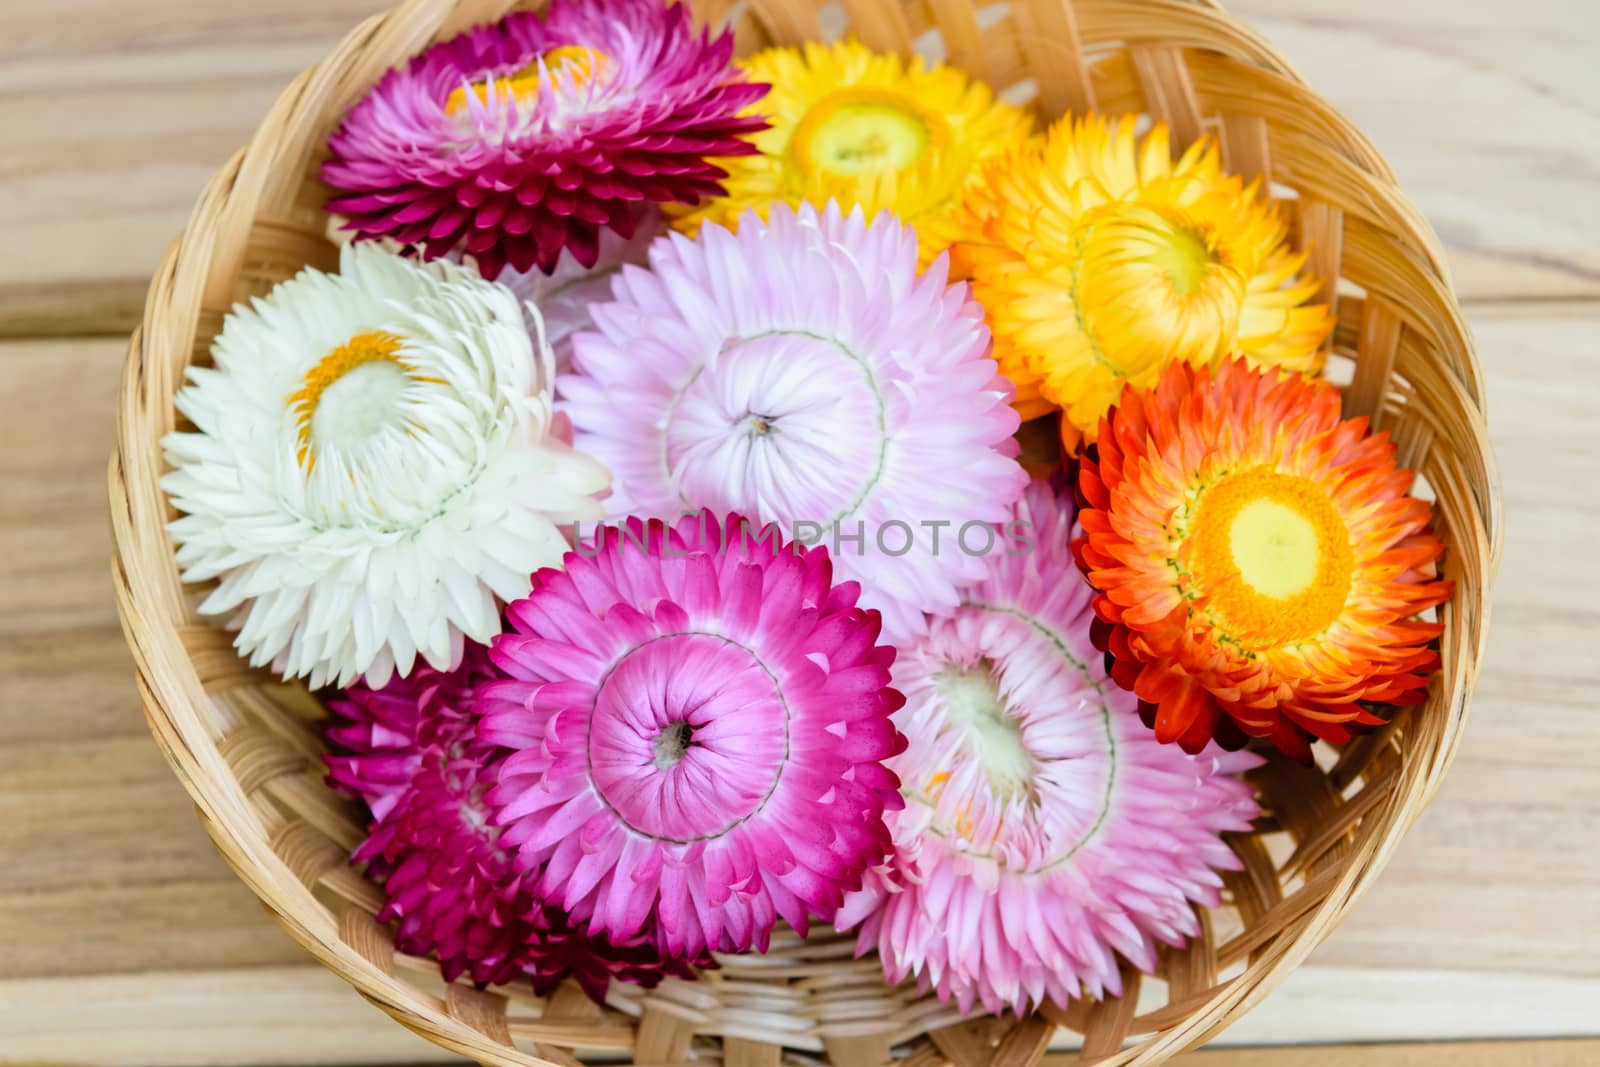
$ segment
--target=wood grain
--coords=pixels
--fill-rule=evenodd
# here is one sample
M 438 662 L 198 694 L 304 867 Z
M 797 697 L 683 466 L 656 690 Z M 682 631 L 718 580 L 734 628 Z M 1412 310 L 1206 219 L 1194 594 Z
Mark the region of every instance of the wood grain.
M 1418 966 L 1600 977 L 1594 916 L 1600 913 L 1600 733 L 1596 730 L 1595 705 L 1600 672 L 1593 641 L 1600 628 L 1600 569 L 1591 550 L 1600 534 L 1600 501 L 1592 492 L 1600 445 L 1593 433 L 1594 412 L 1600 409 L 1600 366 L 1594 359 L 1600 308 L 1585 305 L 1536 309 L 1486 308 L 1472 319 L 1488 383 L 1490 431 L 1503 473 L 1507 544 L 1496 584 L 1489 650 L 1466 740 L 1439 796 L 1408 834 L 1379 886 L 1314 958 L 1327 966 Z M 1600 1030 L 1600 1010 L 1589 1027 Z
M 365 1034 L 400 1035 L 400 1030 L 314 966 L 280 933 L 217 858 L 147 735 L 132 692 L 131 666 L 111 611 L 102 484 L 120 342 L 61 340 L 0 345 L 0 500 L 0 588 L 0 867 L 0 1063 L 44 1055 L 52 1047 L 76 1062 L 251 1062 L 356 1061 Z M 1383 879 L 1338 933 L 1283 988 L 1226 1034 L 1244 1044 L 1600 1034 L 1600 932 L 1591 920 L 1600 908 L 1600 736 L 1593 730 L 1593 693 L 1600 677 L 1591 637 L 1600 627 L 1600 574 L 1587 549 L 1600 533 L 1600 502 L 1573 487 L 1589 484 L 1600 446 L 1585 433 L 1600 402 L 1600 369 L 1592 359 L 1600 305 L 1484 306 L 1473 317 L 1492 396 L 1491 426 L 1504 473 L 1509 527 L 1489 659 L 1463 750 L 1440 796 L 1407 837 Z M 117 1042 L 80 1031 L 71 989 L 142 1022 Z M 326 1023 L 327 1034 L 290 1041 L 277 1027 L 301 1010 Z M 215 1035 L 187 1036 L 177 1021 L 198 1002 L 218 1022 Z
M 22 317 L 22 325 L 0 326 L 0 335 L 127 332 L 140 303 L 125 300 L 130 283 L 141 289 L 165 247 L 176 235 L 205 180 L 240 146 L 293 76 L 320 57 L 359 20 L 387 6 L 379 0 L 153 0 L 113 4 L 100 0 L 7 0 L 0 49 L 0 208 L 0 228 L 11 251 L 0 255 L 0 294 L 23 285 L 36 292 L 56 285 L 72 285 L 76 300 L 50 302 L 55 321 L 40 323 L 43 309 L 36 302 L 0 297 L 0 313 Z
M 208 971 L 156 972 L 74 978 L 27 978 L 0 982 L 0 1064 L 77 1064 L 114 1067 L 125 1065 L 303 1067 L 316 1064 L 455 1063 L 464 1062 L 402 1029 L 323 968 L 301 965 Z M 1302 971 L 1240 1024 L 1263 1036 L 1266 1048 L 1238 1047 L 1255 1035 L 1228 1033 L 1226 1047 L 1204 1050 L 1173 1061 L 1183 1067 L 1552 1067 L 1600 1062 L 1600 1040 L 1493 1041 L 1371 1044 L 1355 1047 L 1308 1047 L 1311 1043 L 1352 1038 L 1344 999 L 1327 999 L 1317 981 L 1302 981 Z M 1469 992 L 1466 975 L 1416 974 L 1409 988 L 1383 980 L 1379 971 L 1375 991 L 1409 998 L 1431 987 L 1458 997 L 1461 1015 L 1494 997 L 1525 995 L 1529 990 L 1490 976 Z M 1058 1054 L 1045 1057 L 1045 1067 L 1064 1067 L 1073 1060 Z M 1494 1036 L 1494 1029 L 1479 1025 L 1461 1033 Z M 93 1005 L 94 1026 L 83 1025 L 84 1005 Z M 1393 1002 L 1394 1015 L 1410 1009 L 1403 1001 Z
M 1258 1049 L 1227 1049 L 1205 1050 L 1177 1058 L 1174 1063 L 1182 1067 L 1384 1067 L 1586 1067 L 1600 1061 L 1600 1042 L 1576 1040 L 1529 1042 L 1445 1042 L 1425 1045 L 1411 1044 L 1367 1045 L 1325 1048 L 1281 1047 Z
M 97 1067 L 225 1067 L 247 1064 L 274 1067 L 326 1064 L 465 1063 L 407 1030 L 367 1003 L 338 977 L 318 966 L 294 966 L 89 977 L 28 979 L 0 983 L 0 1064 L 45 1066 L 90 1065 Z
M 287 81 L 384 0 L 153 0 L 112 6 L 101 0 L 8 0 L 0 66 L 0 225 L 13 252 L 0 256 L 0 337 L 117 333 L 132 328 L 144 280 L 183 221 L 205 178 L 241 144 Z M 1403 5 L 1387 0 L 1243 0 L 1231 5 L 1280 44 L 1322 94 L 1347 111 L 1392 159 L 1408 189 L 1448 244 L 1459 290 L 1468 299 L 1600 295 L 1600 200 L 1592 194 L 1600 174 L 1600 69 L 1591 59 L 1600 43 L 1600 6 L 1563 0 L 1411 0 Z
M 0 500 L 5 501 L 0 537 L 0 824 L 0 978 L 122 973 L 160 966 L 179 969 L 305 962 L 302 952 L 266 918 L 251 893 L 222 865 L 195 817 L 188 799 L 149 738 L 134 688 L 131 661 L 112 607 L 103 469 L 112 444 L 113 392 L 123 346 L 115 341 L 0 344 Z
M 1300 0 L 1224 0 L 1229 10 L 1252 23 L 1295 62 L 1311 85 L 1352 118 L 1390 160 L 1408 196 L 1422 209 L 1449 249 L 1455 285 L 1463 299 L 1600 295 L 1600 135 L 1600 4 L 1568 0 Z

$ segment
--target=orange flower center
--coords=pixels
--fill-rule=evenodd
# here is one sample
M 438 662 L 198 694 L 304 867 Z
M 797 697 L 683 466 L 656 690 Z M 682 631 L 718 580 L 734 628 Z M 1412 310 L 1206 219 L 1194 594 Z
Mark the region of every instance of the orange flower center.
M 559 77 L 569 79 L 574 87 L 583 85 L 606 72 L 611 62 L 603 52 L 584 46 L 570 45 L 556 48 L 544 53 L 522 68 L 504 77 L 491 76 L 479 82 L 454 89 L 446 99 L 445 110 L 448 115 L 454 116 L 467 108 L 470 97 L 475 97 L 480 104 L 487 105 L 491 92 L 502 105 L 513 99 L 522 106 L 531 103 L 541 91 L 541 87 Z
M 945 120 L 902 93 L 878 89 L 858 87 L 838 90 L 814 104 L 794 131 L 791 150 L 801 169 L 815 169 L 846 177 L 898 172 L 916 164 L 927 152 L 942 150 L 949 138 Z
M 1355 557 L 1345 523 L 1324 488 L 1309 478 L 1258 468 L 1225 477 L 1202 494 L 1186 550 L 1197 593 L 1219 628 L 1248 648 L 1258 650 L 1303 640 L 1324 631 L 1341 613 L 1351 588 Z
M 299 389 L 288 398 L 297 423 L 297 457 L 309 472 L 314 462 L 313 443 L 319 439 L 349 439 L 367 436 L 391 418 L 392 404 L 411 379 L 409 369 L 398 356 L 403 339 L 387 332 L 375 331 L 356 335 L 328 353 L 304 375 Z

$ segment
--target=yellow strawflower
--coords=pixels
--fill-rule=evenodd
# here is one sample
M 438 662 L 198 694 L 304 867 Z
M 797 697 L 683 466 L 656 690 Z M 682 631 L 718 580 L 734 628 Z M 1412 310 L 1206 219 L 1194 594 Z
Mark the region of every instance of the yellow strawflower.
M 958 272 L 970 277 L 993 330 L 995 358 L 1017 387 L 1017 406 L 1026 419 L 1062 408 L 1064 436 L 1094 435 L 1099 420 L 1128 383 L 1147 388 L 1174 361 L 1207 366 L 1236 353 L 1254 364 L 1315 373 L 1333 320 L 1326 306 L 1308 304 L 1317 283 L 1296 276 L 1306 257 L 1287 248 L 1285 220 L 1256 187 L 1223 172 L 1214 141 L 1202 140 L 1173 161 L 1167 130 L 1159 124 L 1141 139 L 1130 117 L 1114 124 L 1091 117 L 1063 120 L 1049 131 L 1043 145 L 982 169 L 951 224 L 962 234 L 953 256 Z
M 732 228 L 747 208 L 764 214 L 771 203 L 824 205 L 835 199 L 846 212 L 861 206 L 869 219 L 886 208 L 917 229 L 924 264 L 945 250 L 954 236 L 950 223 L 977 163 L 1030 137 L 1033 127 L 1028 113 L 995 99 L 993 91 L 954 68 L 875 53 L 852 39 L 831 44 L 809 43 L 800 48 L 770 48 L 739 63 L 747 79 L 772 85 L 768 95 L 748 110 L 767 118 L 771 127 L 752 138 L 760 154 L 716 161 L 729 171 L 726 194 L 680 216 L 674 225 L 691 234 L 707 219 Z

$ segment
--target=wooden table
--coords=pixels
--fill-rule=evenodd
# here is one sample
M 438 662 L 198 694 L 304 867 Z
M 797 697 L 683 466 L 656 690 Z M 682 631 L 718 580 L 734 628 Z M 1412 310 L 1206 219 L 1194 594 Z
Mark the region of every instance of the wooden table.
M 178 1064 L 418 1063 L 442 1058 L 314 965 L 273 925 L 216 856 L 146 733 L 111 603 L 103 485 L 118 364 L 149 273 L 208 173 L 242 142 L 277 91 L 379 0 L 6 0 L 0 50 L 0 580 L 0 1063 Z M 1495 599 L 1492 646 L 1465 743 L 1452 775 L 1373 893 L 1305 968 L 1223 1038 L 1225 1045 L 1324 1044 L 1319 1050 L 1213 1050 L 1193 1055 L 1195 1065 L 1260 1065 L 1600 1063 L 1600 1003 L 1600 656 L 1600 564 L 1591 557 L 1600 529 L 1595 428 L 1600 411 L 1600 7 L 1589 0 L 1236 0 L 1234 8 L 1260 25 L 1384 150 L 1447 244 L 1490 382 L 1490 423 L 1504 478 L 1509 534 Z M 1562 1041 L 1337 1048 L 1331 1043 L 1570 1038 Z

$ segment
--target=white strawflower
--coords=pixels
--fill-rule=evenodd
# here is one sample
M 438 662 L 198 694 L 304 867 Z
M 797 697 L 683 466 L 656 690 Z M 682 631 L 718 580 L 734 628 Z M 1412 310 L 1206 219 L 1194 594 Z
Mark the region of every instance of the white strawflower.
M 410 671 L 418 656 L 437 669 L 451 669 L 461 658 L 464 639 L 485 642 L 499 630 L 499 603 L 528 595 L 532 571 L 559 563 L 569 544 L 562 526 L 601 518 L 609 474 L 601 464 L 572 448 L 565 424 L 552 413 L 550 349 L 531 335 L 512 292 L 452 263 L 418 264 L 367 244 L 345 247 L 337 276 L 309 268 L 228 316 L 212 347 L 215 368 L 193 368 L 175 406 L 199 431 L 171 433 L 162 442 L 171 471 L 161 483 L 183 516 L 170 525 L 185 581 L 219 580 L 201 612 L 226 617 L 248 661 L 321 685 L 347 685 L 361 675 L 374 687 Z

